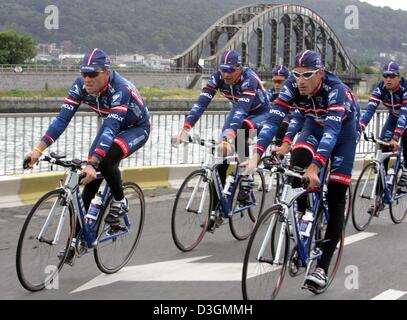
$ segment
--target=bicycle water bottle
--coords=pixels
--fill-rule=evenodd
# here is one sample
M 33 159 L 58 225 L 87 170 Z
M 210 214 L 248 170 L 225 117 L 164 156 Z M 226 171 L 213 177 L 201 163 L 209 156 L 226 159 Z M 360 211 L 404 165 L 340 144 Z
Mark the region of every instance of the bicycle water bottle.
M 390 168 L 388 171 L 388 173 L 386 182 L 388 185 L 392 185 L 394 178 L 395 172 L 393 168 Z
M 234 184 L 234 179 L 233 175 L 229 175 L 226 180 L 226 182 L 224 188 L 224 194 L 229 195 L 231 195 L 232 188 L 233 182 Z
M 305 237 L 309 237 L 310 235 L 311 230 L 312 226 L 312 223 L 314 219 L 313 214 L 313 212 L 309 210 L 306 210 L 305 214 L 303 215 L 302 220 L 300 227 L 299 233 L 303 236 Z
M 95 196 L 91 202 L 88 212 L 85 217 L 86 218 L 87 218 L 88 223 L 92 223 L 93 221 L 97 220 L 100 209 L 102 206 L 102 195 L 99 191 Z

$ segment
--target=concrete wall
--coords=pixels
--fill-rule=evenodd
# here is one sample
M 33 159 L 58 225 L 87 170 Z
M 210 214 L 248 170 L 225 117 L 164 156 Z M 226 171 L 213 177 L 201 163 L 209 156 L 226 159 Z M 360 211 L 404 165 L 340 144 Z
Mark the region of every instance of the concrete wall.
M 0 91 L 6 91 L 18 89 L 23 90 L 44 90 L 48 85 L 48 88 L 61 88 L 65 87 L 68 89 L 72 84 L 75 79 L 79 76 L 79 72 L 75 73 L 46 72 L 40 73 L 28 72 L 18 73 L 6 72 L 4 73 L 0 73 Z M 123 75 L 138 87 L 150 87 L 157 86 L 161 88 L 187 88 L 194 79 L 197 74 L 193 73 L 143 73 L 123 73 Z M 200 88 L 202 82 L 198 81 L 194 87 Z

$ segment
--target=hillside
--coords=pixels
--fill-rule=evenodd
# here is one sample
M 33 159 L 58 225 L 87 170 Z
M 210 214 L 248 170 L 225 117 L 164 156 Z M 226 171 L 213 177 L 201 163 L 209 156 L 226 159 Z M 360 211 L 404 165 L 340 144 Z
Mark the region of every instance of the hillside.
M 47 0 L 1 0 L 0 29 L 11 28 L 32 34 L 38 42 L 60 42 L 66 40 L 72 40 L 75 51 L 83 51 L 96 46 L 102 47 L 110 53 L 140 52 L 144 53 L 153 52 L 168 55 L 178 54 L 190 46 L 194 40 L 220 17 L 234 9 L 249 4 L 244 0 L 208 0 L 204 1 L 196 0 L 106 0 L 102 1 L 92 0 L 83 1 L 75 0 L 55 0 L 51 2 L 59 8 L 60 30 L 47 30 L 44 26 L 44 21 L 47 16 L 44 12 L 45 7 L 51 3 Z M 271 1 L 265 0 L 261 3 L 295 3 L 303 5 L 318 12 L 331 26 L 353 59 L 360 60 L 376 55 L 379 51 L 402 51 L 402 42 L 407 42 L 407 34 L 401 30 L 407 30 L 407 11 L 378 8 L 355 0 L 339 0 L 333 1 L 323 0 Z M 357 4 L 360 15 L 360 30 L 346 30 L 344 23 L 346 18 L 345 7 L 351 4 Z

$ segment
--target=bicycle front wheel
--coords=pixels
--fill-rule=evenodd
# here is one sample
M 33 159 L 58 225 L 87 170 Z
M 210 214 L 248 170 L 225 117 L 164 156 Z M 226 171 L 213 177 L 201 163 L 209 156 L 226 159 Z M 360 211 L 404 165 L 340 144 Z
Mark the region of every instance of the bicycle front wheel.
M 239 193 L 241 189 L 242 177 L 238 178 L 232 200 L 232 213 L 229 217 L 229 224 L 232 235 L 238 240 L 243 240 L 249 237 L 255 225 L 257 219 L 258 219 L 262 212 L 264 204 L 265 186 L 263 173 L 258 169 L 253 176 L 254 180 L 253 188 L 248 195 L 248 199 L 243 201 L 239 199 Z
M 68 250 L 72 240 L 75 228 L 75 219 L 72 205 L 66 203 L 63 189 L 58 189 L 50 192 L 41 197 L 28 214 L 19 237 L 16 258 L 16 266 L 18 278 L 23 287 L 30 291 L 38 291 L 50 286 L 54 288 L 58 287 L 57 279 L 59 271 L 62 269 Z
M 244 259 L 242 275 L 242 291 L 244 300 L 268 300 L 275 299 L 282 285 L 286 271 L 289 253 L 289 234 L 287 224 L 283 224 L 283 213 L 279 205 L 275 205 L 262 214 L 251 235 L 249 240 Z M 274 235 L 278 235 L 275 240 Z
M 185 252 L 193 250 L 199 244 L 203 238 L 207 229 L 208 221 L 209 216 L 213 199 L 213 190 L 207 178 L 205 170 L 198 170 L 193 172 L 185 179 L 177 193 L 172 212 L 171 225 L 171 231 L 174 242 L 178 249 Z
M 123 184 L 124 194 L 128 201 L 129 210 L 127 214 L 123 217 L 122 222 L 119 226 L 111 227 L 104 222 L 104 218 L 108 213 L 113 196 L 107 202 L 108 205 L 104 208 L 104 213 L 101 215 L 97 232 L 98 237 L 97 239 L 98 243 L 94 250 L 94 256 L 96 264 L 101 271 L 107 274 L 115 273 L 125 266 L 131 258 L 138 245 L 142 232 L 145 216 L 145 202 L 143 193 L 140 187 L 136 183 L 127 182 Z
M 397 186 L 397 184 L 400 179 L 402 174 L 402 170 L 400 166 L 398 169 L 395 177 L 395 181 L 393 187 L 393 200 L 389 206 L 390 216 L 392 220 L 395 224 L 398 224 L 402 222 L 406 216 L 407 212 L 407 193 L 404 192 L 400 190 Z
M 380 176 L 375 163 L 371 163 L 364 167 L 357 181 L 354 192 L 352 202 L 352 221 L 355 228 L 359 231 L 364 231 L 367 227 L 372 219 L 373 215 L 379 210 L 379 201 L 380 197 L 378 194 L 380 182 Z M 376 184 L 376 191 L 374 189 Z

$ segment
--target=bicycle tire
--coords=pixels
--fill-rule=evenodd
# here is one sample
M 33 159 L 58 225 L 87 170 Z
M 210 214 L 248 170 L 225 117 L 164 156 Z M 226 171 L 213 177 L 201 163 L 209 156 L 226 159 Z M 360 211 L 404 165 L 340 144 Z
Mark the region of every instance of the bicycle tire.
M 258 218 L 261 216 L 264 204 L 265 192 L 265 186 L 263 173 L 259 170 L 257 170 L 254 175 L 254 181 L 258 183 L 263 187 L 259 188 L 254 185 L 252 193 L 255 189 L 257 193 L 257 198 L 260 196 L 261 199 L 256 199 L 257 205 L 253 206 L 238 213 L 235 211 L 240 210 L 238 206 L 242 205 L 238 200 L 238 196 L 240 189 L 240 185 L 244 177 L 239 176 L 232 197 L 232 213 L 229 217 L 229 225 L 231 232 L 235 239 L 240 240 L 244 240 L 248 238 L 252 232 Z M 243 206 L 250 206 L 250 200 L 247 205 L 243 203 Z M 255 211 L 256 206 L 260 208 Z M 252 200 L 253 196 L 249 199 Z
M 63 267 L 66 257 L 74 235 L 75 225 L 75 217 L 72 203 L 65 205 L 63 195 L 65 191 L 61 188 L 48 192 L 41 197 L 31 209 L 24 223 L 19 237 L 16 254 L 16 269 L 18 278 L 23 287 L 28 290 L 33 292 L 42 290 L 53 282 Z M 48 226 L 45 231 L 42 241 L 36 239 L 45 223 L 41 223 L 41 213 L 48 212 L 53 208 L 55 213 L 53 217 L 61 216 L 58 203 L 61 208 L 67 207 L 69 216 L 65 218 L 65 224 L 69 217 L 69 228 L 67 234 L 60 234 L 59 246 L 51 243 L 55 235 L 52 229 L 55 226 L 54 221 L 59 222 L 60 219 L 50 220 Z M 47 255 L 52 260 L 42 263 L 39 257 L 42 249 L 51 251 Z M 42 264 L 38 276 L 38 280 L 34 280 L 37 276 L 32 274 L 35 268 L 34 264 L 39 261 Z M 65 253 L 63 257 L 58 258 L 58 253 L 62 251 L 63 249 Z M 33 241 L 33 244 L 25 245 L 29 241 Z M 28 254 L 33 254 L 32 258 L 27 257 Z M 31 227 L 34 227 L 36 231 L 31 231 Z M 25 261 L 29 263 L 25 268 Z M 60 241 L 66 236 L 66 240 Z M 67 230 L 61 229 L 62 232 Z
M 278 261 L 275 261 L 274 251 L 272 247 L 272 239 L 265 240 L 266 233 L 270 231 L 270 237 L 272 237 L 271 233 L 272 229 L 275 229 L 277 224 L 281 225 L 281 217 L 283 213 L 280 205 L 274 205 L 262 214 L 249 239 L 244 258 L 242 274 L 242 295 L 245 300 L 272 300 L 276 298 L 278 293 L 281 288 L 285 275 L 288 261 L 290 247 L 288 230 L 286 225 L 283 242 L 281 246 L 282 251 Z M 266 246 L 260 261 L 256 259 L 263 242 Z
M 186 252 L 193 250 L 202 240 L 206 232 L 213 199 L 213 189 L 207 178 L 205 170 L 196 170 L 187 176 L 178 191 L 173 206 L 171 220 L 171 232 L 174 243 L 179 250 Z M 196 187 L 201 188 L 196 184 L 199 182 L 204 188 L 207 184 L 207 196 L 209 193 L 209 201 L 205 201 L 206 209 L 205 205 L 200 215 L 198 212 L 200 202 L 192 204 L 195 210 L 190 209 L 189 213 L 186 209 L 187 205 L 183 202 L 185 198 L 188 202 L 191 198 L 191 196 L 182 196 L 182 194 L 187 192 L 191 187 L 194 191 Z M 181 228 L 184 224 L 188 229 L 188 225 L 193 229 L 192 236 L 186 235 L 188 230 L 182 232 Z M 202 192 L 197 189 L 197 192 Z M 196 198 L 201 200 L 201 197 Z M 192 180 L 197 179 L 199 180 L 197 181 Z
M 360 192 L 363 191 L 364 186 L 366 185 L 366 188 L 372 184 L 372 188 L 376 177 L 379 173 L 375 163 L 370 163 L 362 169 L 362 171 L 357 181 L 353 195 L 352 204 L 352 220 L 354 228 L 359 231 L 364 231 L 367 227 L 371 221 L 377 209 L 377 200 L 378 198 L 376 189 L 374 199 L 370 200 L 374 202 L 370 206 L 365 204 L 361 205 L 359 204 L 358 208 L 355 208 L 355 203 L 360 200 Z M 368 174 L 366 179 L 370 179 L 370 173 L 373 172 L 373 177 L 372 182 L 366 183 L 362 180 L 367 172 Z M 365 217 L 366 216 L 363 220 L 358 217 L 366 212 Z M 372 213 L 367 212 L 371 208 Z M 365 194 L 368 195 L 371 193 L 370 192 Z M 380 178 L 377 182 L 380 183 Z
M 111 228 L 103 221 L 109 211 L 110 203 L 113 198 L 112 194 L 108 199 L 99 220 L 97 231 L 97 237 L 98 243 L 94 250 L 94 255 L 95 261 L 100 271 L 107 274 L 111 274 L 116 272 L 123 268 L 129 261 L 133 255 L 137 247 L 140 240 L 144 224 L 145 216 L 145 204 L 144 195 L 141 188 L 135 183 L 126 181 L 123 185 L 123 192 L 129 203 L 129 212 L 124 216 L 128 219 L 129 225 L 122 222 L 120 226 L 121 230 L 116 234 L 109 235 Z M 128 245 L 124 246 L 126 239 L 128 239 Z M 127 222 L 124 217 L 124 222 Z M 124 247 L 127 249 L 122 249 Z
M 392 221 L 396 224 L 400 224 L 405 218 L 407 214 L 407 194 L 406 194 L 399 197 L 397 196 L 400 195 L 398 191 L 397 184 L 400 178 L 402 170 L 401 167 L 399 167 L 394 178 L 393 188 L 392 189 L 393 201 L 390 203 L 389 208 L 390 216 Z

